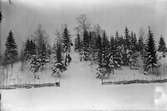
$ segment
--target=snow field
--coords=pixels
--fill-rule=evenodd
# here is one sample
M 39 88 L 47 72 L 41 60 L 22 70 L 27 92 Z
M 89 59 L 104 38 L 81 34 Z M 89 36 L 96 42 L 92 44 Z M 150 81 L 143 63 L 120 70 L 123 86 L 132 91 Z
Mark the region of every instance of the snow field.
M 3 111 L 64 111 L 68 110 L 75 111 L 73 110 L 80 111 L 85 111 L 103 110 L 101 111 L 119 109 L 125 110 L 132 109 L 130 110 L 143 109 L 164 109 L 165 100 L 161 98 L 155 100 L 155 95 L 157 86 L 162 88 L 167 85 L 167 84 L 144 84 L 118 85 L 120 86 L 114 85 L 102 85 L 96 77 L 95 72 L 95 66 L 89 66 L 87 62 L 80 62 L 78 54 L 74 53 L 72 56 L 72 62 L 69 67 L 67 71 L 62 74 L 60 87 L 52 87 L 38 88 L 24 89 L 10 90 L 2 91 L 2 95 Z M 163 107 L 159 104 L 163 103 Z

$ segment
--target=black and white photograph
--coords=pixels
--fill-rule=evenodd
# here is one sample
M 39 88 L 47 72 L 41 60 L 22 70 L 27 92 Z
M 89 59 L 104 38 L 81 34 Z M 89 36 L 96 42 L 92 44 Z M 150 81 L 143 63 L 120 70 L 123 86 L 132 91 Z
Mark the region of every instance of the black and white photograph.
M 167 0 L 0 0 L 0 111 L 167 111 Z

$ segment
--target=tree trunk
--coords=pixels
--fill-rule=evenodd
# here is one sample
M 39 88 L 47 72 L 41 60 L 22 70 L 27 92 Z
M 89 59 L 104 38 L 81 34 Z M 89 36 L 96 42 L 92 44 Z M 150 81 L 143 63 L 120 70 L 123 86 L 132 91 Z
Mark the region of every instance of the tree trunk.
M 103 86 L 103 78 L 102 76 L 101 83 Z
M 8 80 L 8 66 L 6 66 L 6 79 L 5 77 L 6 81 L 6 86 L 7 88 Z

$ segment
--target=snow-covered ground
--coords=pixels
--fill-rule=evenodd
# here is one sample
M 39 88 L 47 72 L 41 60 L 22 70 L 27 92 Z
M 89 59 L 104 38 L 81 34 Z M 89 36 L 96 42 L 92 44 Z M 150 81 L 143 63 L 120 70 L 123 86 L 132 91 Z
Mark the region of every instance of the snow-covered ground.
M 160 67 L 157 69 L 158 75 L 154 74 L 144 74 L 144 72 L 142 68 L 140 66 L 139 70 L 135 70 L 134 68 L 134 70 L 130 69 L 130 67 L 126 66 L 128 67 L 122 66 L 121 70 L 115 70 L 114 74 L 110 74 L 109 78 L 108 78 L 103 81 L 107 82 L 111 82 L 124 81 L 139 80 L 144 80 L 148 81 L 161 80 L 167 79 L 167 57 L 162 57 L 162 58 L 158 60 L 158 64 L 160 64 Z
M 143 71 L 137 70 L 132 70 L 128 67 L 122 67 L 122 69 L 120 70 L 115 70 L 115 73 L 110 75 L 108 79 L 104 80 L 105 82 L 109 82 L 124 81 L 139 80 L 149 80 L 147 81 L 156 80 L 160 80 L 167 79 L 167 74 L 161 74 L 157 76 L 158 75 L 149 74 L 145 75 L 144 76 Z
M 74 53 L 72 57 L 73 60 L 67 71 L 62 75 L 60 87 L 56 87 L 34 88 L 28 89 L 6 90 L 2 91 L 2 111 L 45 111 L 68 110 L 101 110 L 124 109 L 163 109 L 167 108 L 167 83 L 159 84 L 140 84 L 122 85 L 116 86 L 118 85 L 102 85 L 96 77 L 95 73 L 95 69 L 90 67 L 87 62 L 80 62 L 78 54 Z
M 2 70 L 0 71 L 2 71 L 1 75 L 3 79 L 3 84 L 1 83 L 0 85 L 9 86 L 7 85 L 20 84 L 41 84 L 46 83 L 50 82 L 48 83 L 53 83 L 55 82 L 55 78 L 52 75 L 52 73 L 50 69 L 49 68 L 48 66 L 47 70 L 40 72 L 36 73 L 36 75 L 39 75 L 40 79 L 34 79 L 34 76 L 32 72 L 27 69 L 29 68 L 25 68 L 25 70 L 23 71 L 21 71 L 21 65 L 22 65 L 19 61 L 19 63 L 14 64 L 13 71 L 9 66 L 8 71 L 8 73 L 6 69 Z

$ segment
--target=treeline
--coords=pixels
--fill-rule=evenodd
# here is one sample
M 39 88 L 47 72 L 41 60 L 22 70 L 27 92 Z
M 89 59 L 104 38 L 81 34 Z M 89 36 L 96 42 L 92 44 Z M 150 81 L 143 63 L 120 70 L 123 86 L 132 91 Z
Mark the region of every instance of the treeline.
M 18 47 L 15 41 L 14 37 L 14 33 L 11 31 L 10 31 L 5 44 L 6 48 L 4 54 L 3 52 L 1 64 L 7 71 L 10 65 L 13 70 L 13 65 L 18 62 L 21 62 L 21 71 L 23 71 L 28 68 L 35 76 L 33 77 L 39 79 L 39 76 L 37 76 L 34 74 L 40 71 L 44 71 L 47 67 L 46 67 L 48 64 L 51 69 L 54 76 L 60 76 L 60 73 L 66 70 L 68 65 L 70 64 L 71 58 L 70 54 L 71 48 L 71 40 L 69 32 L 67 27 L 66 25 L 64 29 L 61 33 L 60 37 L 54 37 L 56 38 L 54 43 L 52 47 L 48 41 L 48 36 L 44 29 L 43 31 L 41 24 L 35 32 L 32 36 L 32 37 L 27 39 L 23 44 L 23 47 L 21 47 L 21 51 L 19 51 L 18 52 Z
M 100 25 L 95 26 L 95 28 L 91 28 L 91 26 L 87 20 L 86 15 L 82 15 L 77 18 L 78 24 L 76 28 L 77 33 L 77 37 L 75 39 L 75 51 L 79 52 L 81 61 L 90 61 L 98 65 L 98 72 L 105 74 L 115 70 L 115 69 L 119 69 L 123 66 L 131 66 L 129 68 L 138 67 L 137 58 L 141 57 L 143 64 L 143 68 L 145 72 L 151 71 L 158 66 L 157 61 L 157 51 L 165 54 L 167 51 L 166 44 L 163 37 L 161 35 L 159 42 L 158 49 L 156 47 L 154 39 L 154 35 L 150 28 L 148 28 L 147 35 L 147 39 L 145 40 L 142 34 L 137 37 L 135 32 L 128 29 L 128 27 L 125 27 L 124 34 L 122 34 L 117 31 L 114 36 L 108 37 L 105 31 L 101 29 Z M 70 34 L 66 25 L 63 30 L 57 39 L 57 40 L 52 47 L 48 41 L 48 37 L 47 33 L 43 30 L 41 26 L 39 27 L 30 39 L 30 38 L 25 41 L 23 46 L 19 52 L 18 51 L 17 45 L 15 42 L 14 35 L 12 31 L 10 31 L 5 44 L 6 48 L 4 53 L 1 54 L 1 65 L 7 68 L 9 66 L 13 67 L 13 64 L 17 62 L 17 61 L 21 61 L 22 65 L 22 70 L 24 70 L 25 63 L 30 65 L 29 69 L 34 73 L 45 70 L 46 64 L 53 62 L 51 70 L 55 73 L 57 69 L 63 72 L 66 68 L 66 67 L 71 60 L 70 54 L 71 48 L 72 43 Z
M 140 57 L 143 62 L 143 66 L 144 73 L 148 73 L 149 72 L 154 73 L 154 72 L 159 65 L 157 62 L 157 51 L 162 52 L 164 55 L 167 51 L 166 45 L 163 37 L 161 35 L 158 48 L 157 49 L 155 43 L 154 39 L 154 35 L 149 26 L 148 31 L 147 38 L 148 39 L 144 40 L 144 36 L 142 34 L 138 37 L 136 37 L 136 33 L 132 31 L 129 30 L 127 26 L 125 29 L 123 35 L 118 32 L 115 33 L 115 36 L 109 37 L 107 35 L 105 31 L 100 28 L 100 26 L 97 27 L 99 28 L 93 28 L 95 29 L 89 28 L 82 28 L 82 31 L 78 32 L 75 41 L 75 51 L 79 52 L 80 56 L 80 61 L 90 61 L 93 63 L 97 64 L 98 66 L 97 70 L 99 74 L 105 76 L 103 75 L 109 74 L 113 71 L 113 74 L 115 69 L 120 69 L 122 65 L 123 66 L 130 66 L 130 68 L 136 67 L 140 67 L 137 59 Z M 82 17 L 81 17 L 79 23 L 81 23 L 80 27 L 81 26 L 86 26 L 83 21 L 87 21 Z

